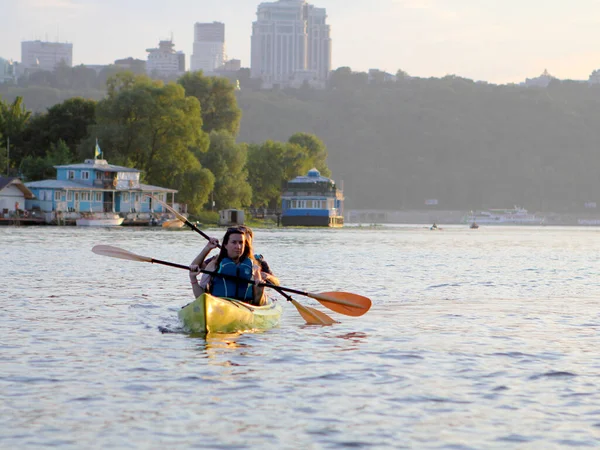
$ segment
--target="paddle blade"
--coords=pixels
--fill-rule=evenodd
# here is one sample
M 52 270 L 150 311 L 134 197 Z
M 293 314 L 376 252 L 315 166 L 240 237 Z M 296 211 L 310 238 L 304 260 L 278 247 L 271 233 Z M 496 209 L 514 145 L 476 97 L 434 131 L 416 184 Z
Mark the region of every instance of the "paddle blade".
M 107 245 L 97 245 L 92 248 L 92 252 L 93 252 L 99 255 L 107 256 L 122 259 L 134 261 L 148 262 L 152 262 L 152 258 L 141 256 L 130 252 L 123 249 Z
M 307 307 L 299 303 L 295 300 L 291 299 L 292 304 L 295 306 L 299 313 L 303 318 L 309 325 L 330 325 L 337 322 L 329 316 L 322 312 L 312 308 Z
M 361 316 L 369 310 L 372 304 L 371 300 L 369 298 L 356 294 L 337 291 L 339 292 L 327 292 L 315 294 L 310 292 L 308 296 L 320 302 L 324 306 L 338 313 L 350 316 Z

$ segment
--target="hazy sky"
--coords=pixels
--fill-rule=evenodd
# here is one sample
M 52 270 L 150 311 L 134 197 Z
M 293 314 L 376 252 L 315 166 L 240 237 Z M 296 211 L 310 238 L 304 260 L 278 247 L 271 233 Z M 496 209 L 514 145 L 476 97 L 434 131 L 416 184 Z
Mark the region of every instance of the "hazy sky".
M 313 0 L 313 5 L 326 8 L 333 41 L 333 69 L 344 65 L 363 72 L 372 67 L 394 73 L 400 68 L 414 76 L 438 77 L 450 74 L 497 83 L 516 82 L 539 75 L 545 69 L 559 78 L 586 79 L 593 70 L 600 68 L 600 0 L 413 0 Z M 0 0 L 0 57 L 20 61 L 20 41 L 38 39 L 73 43 L 73 64 L 106 64 L 128 56 L 146 59 L 145 49 L 157 46 L 159 40 L 173 36 L 176 49 L 184 51 L 188 57 L 192 52 L 194 22 L 225 22 L 228 57 L 242 60 L 242 66 L 249 67 L 251 24 L 256 19 L 256 0 Z

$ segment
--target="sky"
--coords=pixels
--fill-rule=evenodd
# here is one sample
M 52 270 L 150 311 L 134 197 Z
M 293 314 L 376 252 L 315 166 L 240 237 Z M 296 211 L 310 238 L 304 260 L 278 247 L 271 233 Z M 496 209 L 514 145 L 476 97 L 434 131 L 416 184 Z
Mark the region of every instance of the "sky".
M 416 77 L 442 77 L 449 74 L 499 84 L 523 81 L 540 75 L 545 69 L 560 79 L 587 79 L 592 71 L 600 68 L 600 0 L 395 0 L 314 0 L 309 3 L 326 9 L 332 37 L 332 69 L 347 65 L 357 72 L 374 68 L 395 74 L 399 68 Z M 73 64 L 108 64 L 130 56 L 146 60 L 146 49 L 156 47 L 159 41 L 173 37 L 175 48 L 186 53 L 188 60 L 193 50 L 193 23 L 219 21 L 225 23 L 227 54 L 230 59 L 241 59 L 243 68 L 250 66 L 250 40 L 252 23 L 256 18 L 257 0 L 0 0 L 0 57 L 20 61 L 20 41 L 37 39 L 73 43 Z

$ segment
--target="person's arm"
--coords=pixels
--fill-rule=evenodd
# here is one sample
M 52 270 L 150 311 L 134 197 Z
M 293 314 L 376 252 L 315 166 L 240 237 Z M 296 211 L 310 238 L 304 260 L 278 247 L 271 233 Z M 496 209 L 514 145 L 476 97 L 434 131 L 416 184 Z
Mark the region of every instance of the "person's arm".
M 253 277 L 254 283 L 253 290 L 254 304 L 260 306 L 266 304 L 266 297 L 264 294 L 264 286 L 258 286 L 258 283 L 263 282 L 262 273 L 259 266 L 254 265 L 253 270 Z
M 203 249 L 194 259 L 191 264 L 192 265 L 196 265 L 200 267 L 204 261 L 206 257 L 213 249 L 218 247 L 219 243 L 218 239 L 212 237 Z
M 274 285 L 279 286 L 280 282 L 278 278 L 274 275 L 271 273 L 267 273 L 263 272 L 261 273 L 263 281 Z
M 274 275 L 267 262 L 262 255 L 256 254 L 255 258 L 260 267 L 262 274 L 262 278 L 265 282 L 279 286 L 280 284 L 279 279 Z
M 196 265 L 192 265 L 190 268 L 190 280 L 195 298 L 199 297 L 201 295 L 209 290 L 209 285 L 212 280 L 212 276 L 203 272 L 201 278 L 198 282 L 197 276 L 201 273 L 200 268 Z M 213 260 L 208 264 L 204 270 L 215 271 L 216 269 L 216 260 Z
M 200 287 L 197 277 L 199 273 L 199 269 L 198 265 L 194 264 L 189 267 L 191 268 L 190 269 L 189 276 L 193 291 L 194 297 L 194 298 L 198 298 L 200 296 L 204 293 L 204 289 Z

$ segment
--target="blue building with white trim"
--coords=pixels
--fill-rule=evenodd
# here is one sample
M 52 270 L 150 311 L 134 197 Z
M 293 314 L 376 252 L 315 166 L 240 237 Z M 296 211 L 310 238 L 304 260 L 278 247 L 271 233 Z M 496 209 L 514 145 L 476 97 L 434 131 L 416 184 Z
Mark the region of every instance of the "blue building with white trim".
M 313 168 L 304 176 L 299 176 L 289 181 L 281 197 L 282 203 L 282 211 L 281 218 L 283 226 L 312 226 L 339 227 L 343 226 L 343 208 L 344 202 L 343 191 L 337 187 L 333 180 L 322 176 L 317 169 Z
M 46 222 L 56 222 L 59 216 L 69 219 L 76 219 L 87 213 L 118 213 L 125 218 L 128 213 L 164 213 L 163 207 L 159 204 L 155 204 L 144 194 L 150 194 L 163 201 L 168 202 L 167 196 L 171 193 L 171 203 L 174 203 L 174 196 L 177 190 L 139 183 L 141 170 L 108 164 L 106 160 L 100 159 L 87 159 L 81 164 L 54 166 L 57 170 L 57 179 L 52 179 L 25 183 L 28 189 L 34 194 L 36 198 L 26 200 L 26 208 L 32 210 L 39 210 L 46 214 Z

